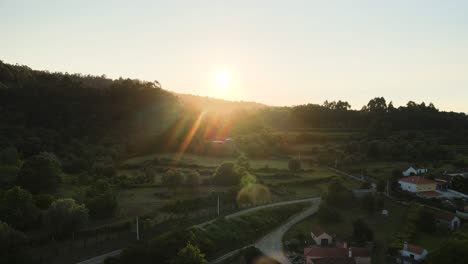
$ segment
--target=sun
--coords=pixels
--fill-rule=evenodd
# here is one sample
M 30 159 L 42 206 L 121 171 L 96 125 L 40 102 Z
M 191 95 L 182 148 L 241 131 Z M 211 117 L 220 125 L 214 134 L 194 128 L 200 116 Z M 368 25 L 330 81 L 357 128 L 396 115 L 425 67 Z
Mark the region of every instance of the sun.
M 231 72 L 227 69 L 218 69 L 214 74 L 213 80 L 214 86 L 218 93 L 226 93 L 232 85 L 232 76 Z

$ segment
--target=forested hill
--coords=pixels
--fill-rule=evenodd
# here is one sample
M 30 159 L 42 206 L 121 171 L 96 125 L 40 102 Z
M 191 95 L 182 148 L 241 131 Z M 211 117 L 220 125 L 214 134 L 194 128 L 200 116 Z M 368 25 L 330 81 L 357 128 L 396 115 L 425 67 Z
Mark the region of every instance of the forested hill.
M 351 110 L 348 102 L 326 102 L 322 105 L 310 104 L 291 107 L 268 107 L 257 103 L 233 102 L 189 95 L 177 95 L 162 89 L 157 82 L 148 82 L 122 78 L 115 80 L 97 76 L 37 71 L 24 66 L 12 65 L 0 62 L 0 148 L 15 148 L 24 158 L 47 150 L 57 154 L 67 168 L 90 166 L 98 158 L 117 160 L 126 156 L 144 152 L 178 151 L 192 128 L 197 126 L 186 150 L 196 151 L 203 147 L 204 141 L 221 137 L 235 137 L 254 134 L 241 141 L 250 146 L 271 146 L 279 139 L 264 134 L 276 129 L 286 130 L 317 129 L 354 129 L 366 131 L 370 137 L 380 137 L 402 130 L 430 130 L 451 132 L 450 139 L 458 143 L 467 142 L 468 120 L 466 114 L 440 111 L 432 104 L 410 102 L 405 106 L 397 108 L 383 98 L 374 98 L 360 110 Z M 269 148 L 263 152 L 272 154 Z
M 25 66 L 17 66 L 0 63 L 0 148 L 14 147 L 25 157 L 44 151 L 53 152 L 72 163 L 79 158 L 93 159 L 97 156 L 110 156 L 116 158 L 126 152 L 125 148 L 138 148 L 139 144 L 165 131 L 183 112 L 176 96 L 158 87 L 158 83 L 127 79 L 110 80 L 104 77 L 57 73 L 33 70 Z

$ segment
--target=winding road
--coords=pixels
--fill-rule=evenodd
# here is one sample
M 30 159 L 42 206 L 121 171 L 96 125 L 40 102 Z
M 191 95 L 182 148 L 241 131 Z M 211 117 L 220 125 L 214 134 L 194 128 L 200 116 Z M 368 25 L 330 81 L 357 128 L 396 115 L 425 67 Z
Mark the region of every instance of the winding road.
M 312 198 L 308 199 L 305 199 L 301 201 L 291 201 L 292 203 L 305 202 L 309 201 L 312 202 L 312 206 L 305 210 L 293 216 L 285 223 L 256 242 L 255 244 L 246 246 L 240 249 L 235 250 L 228 253 L 210 262 L 210 264 L 218 264 L 223 263 L 223 261 L 235 255 L 242 250 L 250 246 L 255 246 L 266 255 L 274 259 L 283 264 L 289 264 L 289 261 L 283 252 L 283 246 L 282 241 L 285 234 L 291 227 L 309 216 L 315 213 L 318 209 L 321 199 L 319 198 Z M 285 203 L 284 205 L 289 203 Z
M 305 202 L 313 202 L 313 206 L 290 219 L 287 223 L 280 227 L 281 230 L 285 225 L 289 224 L 292 220 L 296 220 L 299 216 L 309 211 L 315 207 L 315 210 L 302 218 L 295 222 L 296 223 L 300 221 L 309 215 L 313 214 L 318 206 L 314 204 L 318 201 L 319 203 L 320 199 L 316 197 L 314 198 L 310 198 L 280 202 L 268 204 L 251 208 L 227 215 L 224 217 L 227 219 L 238 217 L 243 215 L 267 208 Z M 79 262 L 76 264 L 99 264 L 103 263 L 106 258 L 116 256 L 120 254 L 123 249 L 119 249 L 114 251 Z M 278 248 L 277 240 L 277 236 L 273 236 L 272 238 L 266 240 L 260 244 L 262 246 L 261 250 L 266 254 L 267 249 L 270 248 L 267 252 L 272 252 L 273 247 L 269 246 L 271 241 L 276 246 L 273 248 Z M 231 252 L 214 261 L 221 261 L 235 254 L 243 249 L 243 248 Z M 217 219 L 212 219 L 212 220 L 204 222 L 200 224 L 194 225 L 194 227 L 202 228 L 215 221 Z M 282 235 L 279 239 L 279 244 L 281 247 L 281 253 L 282 251 Z M 294 223 L 282 233 L 284 234 Z M 209 262 L 212 263 L 222 263 L 220 262 Z M 266 236 L 273 234 L 275 231 Z M 258 241 L 255 245 L 257 246 Z M 264 243 L 266 245 L 263 247 Z M 264 247 L 265 251 L 262 249 Z

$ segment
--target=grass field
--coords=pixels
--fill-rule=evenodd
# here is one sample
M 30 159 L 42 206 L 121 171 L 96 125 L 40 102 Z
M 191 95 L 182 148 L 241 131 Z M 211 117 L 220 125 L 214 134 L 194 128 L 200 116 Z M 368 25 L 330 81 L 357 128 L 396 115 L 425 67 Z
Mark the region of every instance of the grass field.
M 165 158 L 178 161 L 178 163 L 188 165 L 193 165 L 195 164 L 204 167 L 216 167 L 223 163 L 228 161 L 235 162 L 237 158 L 231 157 L 202 156 L 191 154 L 186 154 L 180 155 L 176 153 L 169 153 L 165 154 L 155 154 L 143 156 L 132 158 L 124 162 L 126 164 L 138 164 L 145 161 L 152 160 L 156 158 Z M 250 159 L 250 164 L 252 169 L 259 169 L 267 167 L 277 169 L 288 169 L 288 159 Z M 307 164 L 302 164 L 304 169 L 312 167 Z

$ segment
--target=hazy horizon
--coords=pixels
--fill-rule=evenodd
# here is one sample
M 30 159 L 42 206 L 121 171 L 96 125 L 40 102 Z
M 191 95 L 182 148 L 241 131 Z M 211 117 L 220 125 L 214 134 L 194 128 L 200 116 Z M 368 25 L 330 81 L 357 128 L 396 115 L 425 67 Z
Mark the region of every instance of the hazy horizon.
M 435 1 L 394 1 L 390 2 L 362 1 L 315 2 L 309 1 L 237 1 L 233 4 L 216 1 L 142 1 L 127 3 L 121 1 L 87 1 L 60 3 L 49 1 L 1 1 L 0 8 L 3 22 L 0 26 L 6 41 L 0 42 L 0 59 L 7 63 L 27 65 L 33 69 L 98 75 L 104 74 L 111 78 L 136 78 L 149 81 L 158 80 L 165 89 L 179 93 L 192 94 L 236 101 L 252 101 L 274 106 L 283 106 L 322 102 L 326 100 L 345 100 L 358 110 L 373 97 L 382 96 L 397 106 L 403 105 L 410 101 L 432 103 L 442 110 L 468 112 L 465 100 L 468 96 L 468 21 L 465 15 L 468 10 L 468 2 L 454 1 L 447 3 Z

